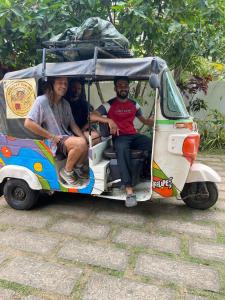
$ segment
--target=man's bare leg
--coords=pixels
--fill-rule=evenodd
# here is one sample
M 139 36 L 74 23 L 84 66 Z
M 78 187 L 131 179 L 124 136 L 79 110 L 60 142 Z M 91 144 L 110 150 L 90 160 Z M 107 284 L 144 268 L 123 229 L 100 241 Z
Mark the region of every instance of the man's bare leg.
M 133 188 L 134 187 L 130 187 L 129 186 L 125 187 L 125 188 L 127 195 L 130 195 L 134 193 Z
M 74 166 L 84 158 L 84 156 L 87 157 L 87 144 L 85 139 L 81 137 L 70 137 L 65 141 L 65 145 L 67 149 L 68 155 L 65 167 L 65 169 L 68 173 L 69 172 L 73 171 Z
M 87 150 L 82 152 L 80 157 L 78 161 L 77 162 L 78 165 L 83 165 L 88 159 L 88 147 L 87 145 Z

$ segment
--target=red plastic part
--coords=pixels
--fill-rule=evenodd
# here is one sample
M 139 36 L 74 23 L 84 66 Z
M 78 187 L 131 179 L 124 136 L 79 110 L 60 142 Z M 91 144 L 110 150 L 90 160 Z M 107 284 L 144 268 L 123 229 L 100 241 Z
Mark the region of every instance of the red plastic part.
M 192 134 L 186 137 L 183 143 L 183 147 L 182 148 L 183 154 L 190 163 L 192 164 L 196 159 L 199 147 L 200 139 L 200 135 L 196 133 L 197 134 Z

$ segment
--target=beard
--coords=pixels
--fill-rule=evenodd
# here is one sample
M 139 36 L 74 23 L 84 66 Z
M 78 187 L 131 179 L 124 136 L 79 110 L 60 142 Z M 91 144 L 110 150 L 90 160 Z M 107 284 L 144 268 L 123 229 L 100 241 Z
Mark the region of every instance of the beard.
M 79 99 L 81 95 L 82 94 L 76 91 L 75 91 L 72 93 L 72 97 L 76 99 Z
M 123 90 L 125 91 L 117 92 L 117 97 L 118 97 L 124 100 L 125 99 L 128 97 L 129 92 L 127 90 Z

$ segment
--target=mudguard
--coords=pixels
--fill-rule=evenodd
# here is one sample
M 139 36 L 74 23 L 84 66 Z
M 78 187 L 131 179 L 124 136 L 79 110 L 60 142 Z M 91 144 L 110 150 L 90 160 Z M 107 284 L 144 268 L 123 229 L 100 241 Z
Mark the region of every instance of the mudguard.
M 8 165 L 3 167 L 0 169 L 0 183 L 2 183 L 5 178 L 12 178 L 21 179 L 25 181 L 29 186 L 31 189 L 36 190 L 41 190 L 42 188 L 42 187 L 37 177 L 32 171 L 25 167 L 12 165 Z
M 221 182 L 221 178 L 218 173 L 208 166 L 201 163 L 193 163 L 193 164 L 190 169 L 188 176 L 186 180 L 186 183 L 197 182 L 205 182 L 207 181 L 212 182 Z

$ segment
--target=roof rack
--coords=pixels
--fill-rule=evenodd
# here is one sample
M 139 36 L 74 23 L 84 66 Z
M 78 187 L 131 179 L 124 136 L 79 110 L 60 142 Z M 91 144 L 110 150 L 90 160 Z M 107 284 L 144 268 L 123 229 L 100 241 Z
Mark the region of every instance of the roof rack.
M 61 57 L 65 61 L 84 60 L 89 59 L 94 57 L 94 51 L 95 47 L 101 48 L 103 50 L 99 54 L 99 58 L 108 58 L 111 54 L 117 58 L 126 58 L 133 57 L 133 53 L 128 49 L 122 46 L 114 40 L 109 39 L 107 40 L 101 41 L 93 39 L 87 40 L 72 40 L 51 41 L 47 41 L 43 43 L 44 47 L 49 51 Z M 66 51 L 70 51 L 70 55 L 67 54 Z
M 96 60 L 99 58 L 129 58 L 133 57 L 133 53 L 129 50 L 122 47 L 114 41 L 110 40 L 103 43 L 96 40 L 89 40 L 75 41 L 73 42 L 66 40 L 63 41 L 49 42 L 50 41 L 42 43 L 47 47 L 42 49 L 42 78 L 45 78 L 46 60 L 47 54 L 53 54 L 57 57 L 61 59 L 61 61 L 77 61 L 81 60 L 94 59 L 96 65 Z

